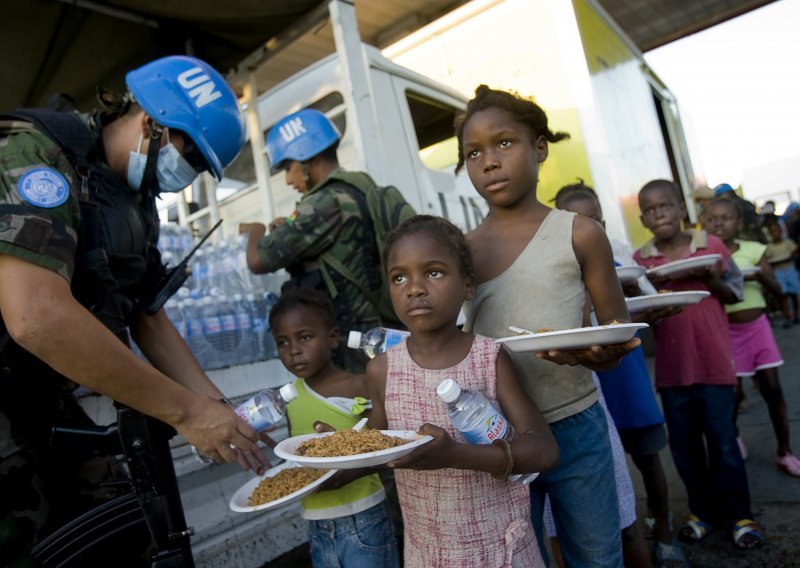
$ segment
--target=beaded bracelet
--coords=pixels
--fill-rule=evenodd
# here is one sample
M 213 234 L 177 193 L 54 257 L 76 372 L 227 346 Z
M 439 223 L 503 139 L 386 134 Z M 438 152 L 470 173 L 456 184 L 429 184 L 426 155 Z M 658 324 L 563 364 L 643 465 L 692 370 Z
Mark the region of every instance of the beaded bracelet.
M 506 460 L 503 468 L 499 472 L 491 474 L 494 479 L 507 479 L 513 469 L 513 458 L 510 445 L 505 439 L 497 439 L 492 442 L 492 445 L 496 445 L 500 446 L 504 449 Z

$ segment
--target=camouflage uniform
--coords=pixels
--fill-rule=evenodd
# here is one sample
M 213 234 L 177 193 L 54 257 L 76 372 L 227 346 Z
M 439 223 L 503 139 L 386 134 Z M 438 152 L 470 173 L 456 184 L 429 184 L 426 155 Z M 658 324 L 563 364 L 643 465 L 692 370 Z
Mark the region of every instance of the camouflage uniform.
M 87 475 L 84 469 L 89 462 L 100 463 L 100 478 L 106 477 L 110 460 L 92 451 L 79 451 L 73 448 L 52 449 L 49 442 L 51 427 L 55 424 L 77 427 L 93 425 L 71 393 L 76 386 L 14 343 L 5 332 L 5 324 L 0 320 L 0 565 L 5 565 L 22 553 L 25 545 L 35 541 L 93 505 L 97 469 Z M 75 284 L 86 275 L 76 264 L 81 257 L 81 248 L 78 244 L 81 218 L 80 179 L 61 147 L 26 122 L 0 117 L 0 254 L 16 257 L 56 273 L 69 282 L 76 297 L 82 293 Z M 26 179 L 41 181 L 47 176 L 68 192 L 64 203 L 39 206 L 26 190 Z M 117 190 L 127 183 L 120 179 L 116 184 Z M 90 117 L 83 117 L 91 132 Z M 84 196 L 93 190 L 81 188 Z M 113 330 L 124 342 L 126 337 Z
M 335 361 L 349 371 L 363 373 L 367 359 L 361 352 L 346 347 L 346 335 L 352 330 L 366 331 L 381 324 L 378 310 L 360 290 L 323 263 L 322 255 L 329 254 L 345 265 L 352 275 L 372 291 L 380 287 L 380 264 L 374 244 L 374 236 L 367 233 L 361 209 L 352 192 L 359 191 L 341 181 L 332 181 L 326 178 L 304 195 L 296 209 L 287 219 L 285 224 L 279 226 L 261 240 L 257 248 L 263 265 L 269 273 L 286 267 L 294 278 L 283 288 L 304 287 L 326 291 L 332 297 L 337 317 L 337 324 L 344 338 L 338 352 L 333 354 Z

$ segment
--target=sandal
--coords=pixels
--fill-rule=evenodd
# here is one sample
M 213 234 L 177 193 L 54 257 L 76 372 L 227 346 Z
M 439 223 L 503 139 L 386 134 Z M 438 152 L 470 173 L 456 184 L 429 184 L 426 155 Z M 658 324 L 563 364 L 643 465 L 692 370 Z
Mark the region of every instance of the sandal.
M 800 477 L 800 459 L 791 454 L 787 454 L 784 456 L 778 457 L 776 462 L 778 467 L 791 476 Z
M 708 535 L 712 528 L 711 525 L 703 521 L 695 515 L 691 514 L 685 524 L 679 529 L 678 534 L 681 539 L 687 542 L 697 543 L 704 539 Z
M 733 543 L 737 548 L 745 550 L 754 548 L 760 546 L 765 540 L 762 530 L 758 526 L 752 519 L 743 519 L 735 523 L 732 533 Z
M 671 545 L 656 541 L 654 548 L 655 568 L 688 568 L 689 564 L 678 541 L 673 541 Z

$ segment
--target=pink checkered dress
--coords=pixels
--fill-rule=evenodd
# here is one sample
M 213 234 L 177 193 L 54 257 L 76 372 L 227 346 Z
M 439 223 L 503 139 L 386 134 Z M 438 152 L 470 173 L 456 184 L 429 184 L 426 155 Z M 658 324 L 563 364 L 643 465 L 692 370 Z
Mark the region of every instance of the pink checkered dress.
M 428 471 L 398 469 L 395 474 L 404 519 L 405 541 L 405 567 L 444 568 L 544 567 L 530 520 L 529 490 L 523 486 L 493 479 L 488 473 L 455 469 Z M 446 411 L 446 405 L 436 394 L 436 388 L 443 379 L 452 378 L 463 388 L 480 391 L 496 406 L 496 365 L 499 346 L 491 339 L 476 335 L 468 356 L 454 367 L 437 370 L 425 369 L 416 364 L 409 355 L 405 341 L 389 351 L 385 407 L 390 429 L 415 430 L 426 422 L 442 427 L 458 442 L 465 442 L 463 435 L 450 424 Z

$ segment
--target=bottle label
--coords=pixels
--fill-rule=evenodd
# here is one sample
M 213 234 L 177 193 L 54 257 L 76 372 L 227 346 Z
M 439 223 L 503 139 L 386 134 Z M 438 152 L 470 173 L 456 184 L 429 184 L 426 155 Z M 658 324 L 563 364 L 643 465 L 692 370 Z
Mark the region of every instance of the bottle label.
M 229 314 L 225 314 L 220 317 L 221 323 L 221 329 L 226 332 L 236 331 L 237 327 L 236 319 L 233 315 Z
M 258 333 L 267 332 L 267 319 L 259 317 L 253 317 L 253 330 Z
M 219 318 L 216 317 L 204 318 L 204 327 L 206 334 L 216 334 L 222 332 L 221 324 Z
M 241 419 L 257 432 L 263 430 L 268 427 L 271 423 L 262 416 L 255 402 L 255 397 L 254 397 L 237 407 L 236 412 Z
M 477 427 L 471 430 L 465 431 L 463 433 L 468 442 L 474 444 L 491 444 L 494 440 L 504 438 L 508 430 L 508 424 L 506 418 L 492 407 L 488 407 L 490 411 Z
M 402 342 L 403 339 L 409 335 L 409 333 L 404 331 L 396 330 L 387 330 L 385 338 L 385 351 L 396 345 Z

